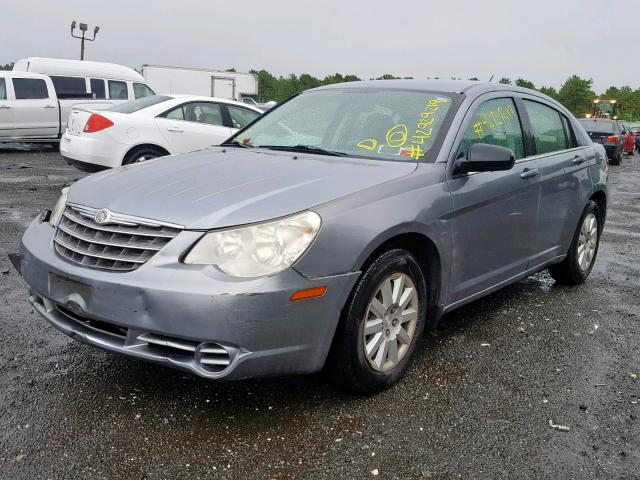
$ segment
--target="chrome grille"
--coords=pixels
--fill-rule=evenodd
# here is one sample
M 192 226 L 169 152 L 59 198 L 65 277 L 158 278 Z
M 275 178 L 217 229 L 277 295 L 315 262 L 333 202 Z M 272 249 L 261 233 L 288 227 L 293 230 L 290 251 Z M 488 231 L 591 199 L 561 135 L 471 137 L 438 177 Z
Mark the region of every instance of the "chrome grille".
M 123 272 L 134 270 L 147 261 L 181 231 L 181 226 L 109 212 L 108 222 L 98 224 L 93 218 L 99 210 L 77 205 L 67 205 L 58 224 L 54 238 L 55 251 L 67 260 L 89 268 Z

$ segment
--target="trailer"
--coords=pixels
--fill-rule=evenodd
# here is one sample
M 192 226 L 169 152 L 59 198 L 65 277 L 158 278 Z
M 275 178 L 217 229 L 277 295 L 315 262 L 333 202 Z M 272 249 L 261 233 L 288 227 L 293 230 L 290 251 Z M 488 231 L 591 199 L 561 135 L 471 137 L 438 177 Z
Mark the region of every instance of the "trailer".
M 209 96 L 240 101 L 247 99 L 258 100 L 258 77 L 251 73 L 235 72 L 167 66 L 144 64 L 141 69 L 142 75 L 148 83 L 156 92 L 170 94 L 184 94 Z

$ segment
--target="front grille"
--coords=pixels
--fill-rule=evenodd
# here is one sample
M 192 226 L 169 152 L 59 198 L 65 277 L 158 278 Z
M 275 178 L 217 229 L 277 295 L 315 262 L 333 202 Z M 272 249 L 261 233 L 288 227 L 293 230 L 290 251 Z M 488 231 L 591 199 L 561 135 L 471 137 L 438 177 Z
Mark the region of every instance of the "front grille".
M 147 261 L 181 231 L 181 227 L 150 220 L 109 213 L 109 218 L 107 222 L 100 224 L 93 219 L 98 209 L 68 204 L 58 224 L 54 238 L 54 245 L 57 253 L 71 262 L 90 268 L 122 272 L 135 270 Z

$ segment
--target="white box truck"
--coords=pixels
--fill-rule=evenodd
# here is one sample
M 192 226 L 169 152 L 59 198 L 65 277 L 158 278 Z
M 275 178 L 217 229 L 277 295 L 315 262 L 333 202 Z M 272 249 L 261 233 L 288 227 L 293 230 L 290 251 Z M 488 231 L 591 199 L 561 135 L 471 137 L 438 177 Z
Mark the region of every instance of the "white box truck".
M 146 81 L 156 92 L 170 94 L 184 94 L 208 96 L 239 101 L 247 99 L 257 100 L 258 92 L 258 77 L 251 73 L 235 72 L 153 65 L 145 65 L 141 67 L 142 75 Z

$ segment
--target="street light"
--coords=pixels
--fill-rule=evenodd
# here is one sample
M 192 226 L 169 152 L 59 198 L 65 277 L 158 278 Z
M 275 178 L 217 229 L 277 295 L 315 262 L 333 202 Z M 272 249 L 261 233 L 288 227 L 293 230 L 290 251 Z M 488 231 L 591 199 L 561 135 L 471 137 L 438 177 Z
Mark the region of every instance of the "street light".
M 71 37 L 81 39 L 81 60 L 84 60 L 85 40 L 90 41 L 94 41 L 99 30 L 98 26 L 95 27 L 93 31 L 93 38 L 85 37 L 86 32 L 88 29 L 87 23 L 81 23 L 78 25 L 76 21 L 74 20 L 71 25 Z M 82 33 L 81 36 L 74 35 L 74 31 L 77 25 Z

